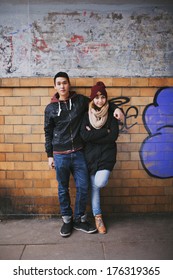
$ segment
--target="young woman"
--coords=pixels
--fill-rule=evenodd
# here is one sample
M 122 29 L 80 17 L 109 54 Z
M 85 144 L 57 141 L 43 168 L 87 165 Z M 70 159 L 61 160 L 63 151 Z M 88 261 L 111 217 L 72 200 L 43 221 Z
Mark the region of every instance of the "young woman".
M 106 228 L 103 221 L 101 208 L 100 201 L 100 189 L 106 186 L 111 172 L 115 164 L 117 151 L 116 144 L 116 139 L 118 138 L 119 132 L 118 120 L 114 118 L 112 112 L 109 108 L 109 104 L 107 98 L 107 94 L 105 86 L 103 82 L 97 82 L 97 84 L 92 87 L 91 91 L 89 109 L 87 113 L 85 113 L 83 121 L 81 127 L 80 133 L 85 143 L 85 155 L 87 163 L 91 181 L 91 195 L 92 211 L 95 218 L 95 222 L 98 232 L 103 234 L 106 233 Z

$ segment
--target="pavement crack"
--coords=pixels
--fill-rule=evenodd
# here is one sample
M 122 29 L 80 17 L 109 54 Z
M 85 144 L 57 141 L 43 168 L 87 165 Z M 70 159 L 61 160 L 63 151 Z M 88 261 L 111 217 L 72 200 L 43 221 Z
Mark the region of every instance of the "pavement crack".
M 24 245 L 24 246 L 19 259 L 21 260 L 24 252 L 26 248 L 26 245 Z
M 106 260 L 106 257 L 105 246 L 103 242 L 101 242 L 101 244 L 103 252 L 104 260 Z

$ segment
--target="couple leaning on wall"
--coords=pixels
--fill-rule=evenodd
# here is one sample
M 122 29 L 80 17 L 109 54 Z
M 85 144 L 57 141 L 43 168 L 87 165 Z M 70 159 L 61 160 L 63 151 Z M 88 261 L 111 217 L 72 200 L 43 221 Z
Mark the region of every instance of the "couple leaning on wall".
M 56 178 L 58 182 L 58 195 L 63 224 L 60 230 L 60 235 L 64 237 L 70 236 L 73 229 L 80 230 L 87 233 L 93 233 L 97 231 L 102 234 L 106 233 L 106 228 L 103 221 L 100 200 L 100 189 L 106 185 L 108 181 L 110 173 L 115 165 L 117 149 L 116 148 L 116 140 L 119 134 L 118 120 L 123 119 L 123 114 L 121 110 L 108 100 L 106 88 L 103 82 L 99 82 L 91 88 L 91 93 L 89 98 L 70 90 L 70 80 L 68 74 L 64 72 L 58 72 L 54 77 L 54 87 L 56 91 L 55 95 L 51 98 L 51 102 L 46 106 L 45 111 L 44 129 L 45 133 L 45 147 L 48 158 L 48 164 L 51 169 L 55 168 L 56 174 Z M 73 175 L 76 187 L 76 196 L 74 210 L 72 210 L 69 191 L 69 184 L 70 174 Z M 87 220 L 86 209 L 88 198 L 88 191 L 90 185 L 91 187 L 91 202 L 93 215 L 95 219 L 95 225 L 93 225 Z

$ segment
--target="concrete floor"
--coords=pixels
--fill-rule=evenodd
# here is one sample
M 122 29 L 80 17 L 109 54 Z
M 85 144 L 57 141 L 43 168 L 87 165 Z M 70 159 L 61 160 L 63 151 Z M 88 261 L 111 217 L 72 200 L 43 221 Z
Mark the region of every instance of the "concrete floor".
M 44 219 L 37 219 L 5 220 L 1 220 L 0 225 L 0 260 L 78 260 L 164 260 L 173 260 L 173 214 L 153 214 L 151 215 L 129 215 L 109 217 L 105 218 L 105 222 L 108 230 L 107 234 L 103 235 L 97 233 L 93 234 L 88 234 L 74 230 L 71 236 L 67 238 L 62 238 L 59 233 L 62 223 L 61 219 L 56 218 Z

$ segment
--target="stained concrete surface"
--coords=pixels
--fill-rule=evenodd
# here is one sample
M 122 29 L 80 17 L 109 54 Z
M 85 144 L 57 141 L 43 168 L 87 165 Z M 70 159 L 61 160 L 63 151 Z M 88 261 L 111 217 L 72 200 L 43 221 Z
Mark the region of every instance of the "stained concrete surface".
M 0 225 L 0 260 L 74 260 L 78 259 L 83 260 L 173 260 L 173 214 L 152 214 L 148 215 L 128 215 L 105 217 L 105 222 L 108 230 L 107 234 L 103 235 L 97 233 L 89 234 L 74 230 L 69 238 L 62 238 L 59 233 L 62 223 L 61 219 L 57 218 L 41 219 L 37 218 L 31 219 L 1 220 Z

